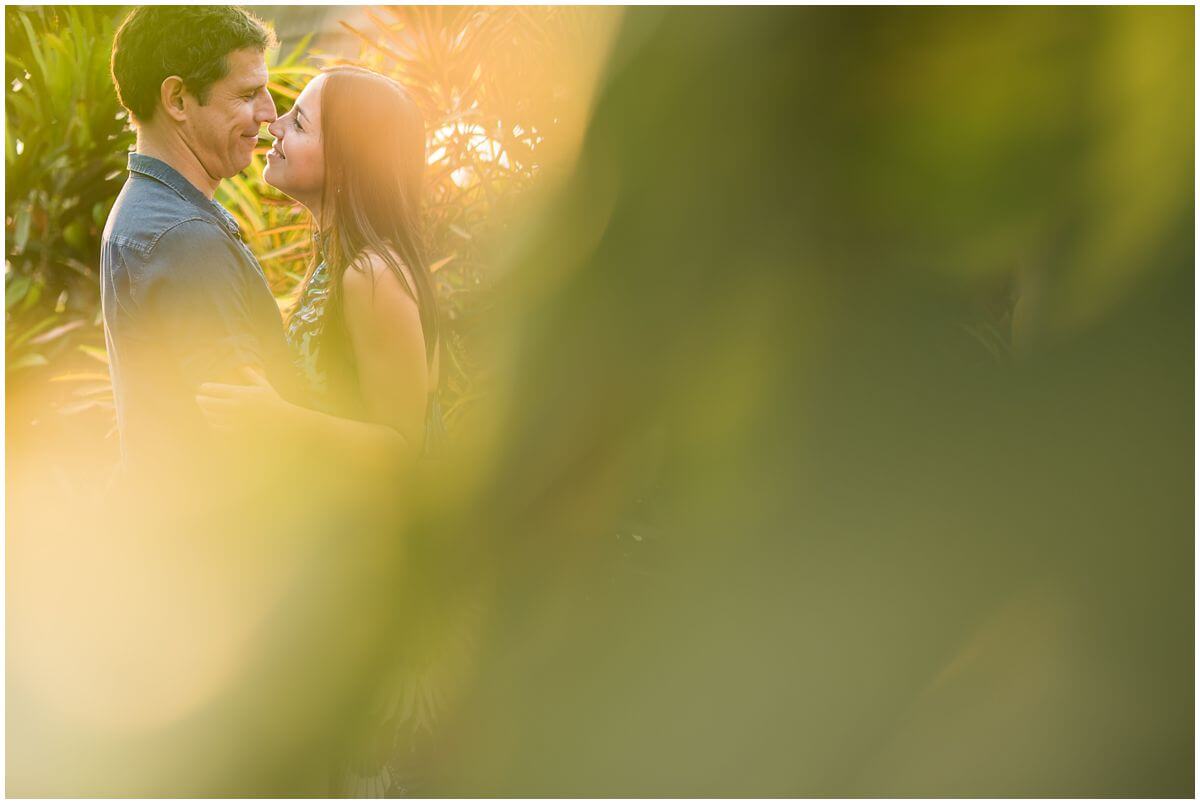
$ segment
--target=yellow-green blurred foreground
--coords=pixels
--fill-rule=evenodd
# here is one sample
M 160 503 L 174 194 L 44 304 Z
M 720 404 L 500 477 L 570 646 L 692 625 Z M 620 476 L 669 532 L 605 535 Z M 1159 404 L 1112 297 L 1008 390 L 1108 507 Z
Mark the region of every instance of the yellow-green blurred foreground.
M 541 172 L 523 213 L 494 249 L 496 293 L 479 325 L 481 398 L 458 425 L 451 454 L 410 474 L 393 474 L 348 455 L 302 455 L 247 446 L 227 474 L 131 500 L 98 484 L 84 500 L 58 496 L 46 447 L 8 454 L 7 782 L 9 795 L 322 795 L 330 762 L 367 744 L 392 757 L 400 792 L 420 796 L 1186 796 L 1194 794 L 1193 9 L 1192 8 L 626 9 L 595 87 L 577 157 Z

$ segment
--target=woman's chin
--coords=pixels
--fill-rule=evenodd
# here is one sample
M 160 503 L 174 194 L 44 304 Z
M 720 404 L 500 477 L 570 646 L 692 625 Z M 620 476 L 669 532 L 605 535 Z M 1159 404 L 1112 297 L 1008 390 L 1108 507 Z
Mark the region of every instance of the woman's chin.
M 268 162 L 263 171 L 263 178 L 265 183 L 282 193 L 290 199 L 299 203 L 303 203 L 291 189 L 286 180 L 281 176 L 282 170 L 270 162 Z
M 290 192 L 286 181 L 281 180 L 277 171 L 273 172 L 269 164 L 264 170 L 263 176 L 265 183 L 277 190 L 289 198 L 294 201 L 298 201 L 294 194 Z

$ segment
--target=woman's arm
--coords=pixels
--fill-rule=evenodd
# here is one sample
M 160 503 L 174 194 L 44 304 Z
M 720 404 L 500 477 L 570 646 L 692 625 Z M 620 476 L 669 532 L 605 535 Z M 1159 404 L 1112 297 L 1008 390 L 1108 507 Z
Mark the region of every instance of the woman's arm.
M 366 420 L 390 426 L 411 444 L 420 445 L 423 439 L 428 389 L 428 372 L 425 344 L 418 305 L 380 255 L 368 254 L 361 270 L 351 265 L 344 273 L 342 281 L 344 319 L 356 361 Z M 402 265 L 409 288 L 415 287 L 406 266 Z

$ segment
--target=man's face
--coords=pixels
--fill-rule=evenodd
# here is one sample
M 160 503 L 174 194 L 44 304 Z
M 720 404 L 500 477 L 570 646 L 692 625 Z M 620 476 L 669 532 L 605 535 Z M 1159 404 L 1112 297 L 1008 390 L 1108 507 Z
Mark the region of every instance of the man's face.
M 208 174 L 216 181 L 236 175 L 250 165 L 254 148 L 258 145 L 260 127 L 277 119 L 274 103 L 267 88 L 268 74 L 264 54 L 252 48 L 232 51 L 227 57 L 229 68 L 227 75 L 210 86 L 206 104 L 200 105 L 191 94 L 186 95 L 187 122 L 184 128 L 185 139 Z

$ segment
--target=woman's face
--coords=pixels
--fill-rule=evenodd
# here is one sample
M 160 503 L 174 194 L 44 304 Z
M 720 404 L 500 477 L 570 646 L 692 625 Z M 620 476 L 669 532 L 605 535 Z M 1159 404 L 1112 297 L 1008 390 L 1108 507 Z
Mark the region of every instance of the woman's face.
M 325 178 L 325 164 L 321 131 L 321 88 L 326 77 L 320 74 L 307 84 L 288 113 L 275 120 L 267 129 L 275 138 L 273 148 L 267 153 L 267 165 L 264 172 L 266 182 L 313 210 L 320 204 Z

